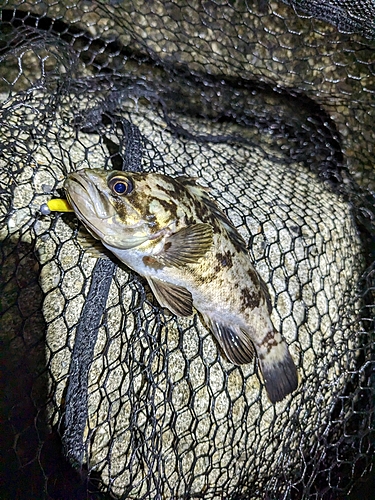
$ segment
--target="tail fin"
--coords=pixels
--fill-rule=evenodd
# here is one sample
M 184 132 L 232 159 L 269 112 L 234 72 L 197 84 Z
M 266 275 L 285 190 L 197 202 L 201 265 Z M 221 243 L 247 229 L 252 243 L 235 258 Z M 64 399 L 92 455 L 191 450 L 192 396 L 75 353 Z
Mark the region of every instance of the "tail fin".
M 261 346 L 257 349 L 261 370 L 269 399 L 273 403 L 280 401 L 297 389 L 298 383 L 298 379 L 297 370 L 286 344 L 279 334 L 274 332 L 273 342 Z
M 261 343 L 256 343 L 249 333 L 235 325 L 227 325 L 214 321 L 207 315 L 203 315 L 205 321 L 215 336 L 229 361 L 237 365 L 248 363 L 252 360 L 254 352 L 253 347 L 257 350 L 260 365 L 268 396 L 272 404 L 280 401 L 286 396 L 297 388 L 298 384 L 297 370 L 285 342 L 277 331 L 272 329 L 266 334 Z

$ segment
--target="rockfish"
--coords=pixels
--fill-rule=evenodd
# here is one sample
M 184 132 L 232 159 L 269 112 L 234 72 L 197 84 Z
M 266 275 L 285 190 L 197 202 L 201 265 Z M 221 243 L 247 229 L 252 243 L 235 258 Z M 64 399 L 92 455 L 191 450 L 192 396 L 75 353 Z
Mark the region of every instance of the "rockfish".
M 65 182 L 66 197 L 77 215 L 92 235 L 96 238 L 122 262 L 141 275 L 145 277 L 159 304 L 178 316 L 189 316 L 193 314 L 193 307 L 200 313 L 206 325 L 214 335 L 229 361 L 237 365 L 249 363 L 256 352 L 269 399 L 274 404 L 296 389 L 298 384 L 297 370 L 285 342 L 270 320 L 271 302 L 267 287 L 252 265 L 243 239 L 238 232 L 208 193 L 208 189 L 198 185 L 195 179 L 184 177 L 175 178 L 157 173 L 141 173 L 87 169 L 69 175 Z

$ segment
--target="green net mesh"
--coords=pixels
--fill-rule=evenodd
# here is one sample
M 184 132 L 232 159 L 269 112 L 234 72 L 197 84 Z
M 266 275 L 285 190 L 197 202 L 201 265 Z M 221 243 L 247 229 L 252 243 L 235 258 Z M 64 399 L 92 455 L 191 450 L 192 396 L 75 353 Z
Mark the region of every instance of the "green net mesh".
M 373 128 L 375 80 L 372 2 L 272 2 L 212 1 L 59 1 L 2 1 L 0 36 L 0 164 L 1 304 L 0 331 L 2 343 L 1 434 L 4 475 L 2 498 L 267 499 L 344 499 L 357 480 L 369 470 L 374 449 L 374 381 L 375 173 L 373 163 L 375 137 Z M 181 320 L 159 307 L 144 279 L 118 262 L 93 257 L 73 213 L 42 215 L 40 206 L 51 198 L 63 196 L 62 186 L 67 174 L 85 167 L 133 170 L 199 177 L 248 243 L 250 257 L 269 289 L 273 304 L 272 321 L 285 337 L 299 371 L 300 387 L 293 395 L 273 406 L 268 400 L 255 363 L 238 367 L 226 361 L 197 314 Z

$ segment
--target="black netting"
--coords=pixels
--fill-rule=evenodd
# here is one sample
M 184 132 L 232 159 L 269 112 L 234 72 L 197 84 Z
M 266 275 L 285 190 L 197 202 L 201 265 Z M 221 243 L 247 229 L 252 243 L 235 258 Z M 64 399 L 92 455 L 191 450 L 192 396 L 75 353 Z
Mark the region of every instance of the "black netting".
M 49 2 L 6 1 L 3 5 L 0 38 L 0 156 L 2 399 L 1 437 L 4 477 L 1 498 L 125 498 L 344 499 L 357 480 L 369 471 L 374 450 L 374 332 L 375 190 L 373 114 L 375 81 L 371 2 L 290 2 L 295 9 L 280 2 L 75 1 Z M 301 380 L 297 391 L 277 405 L 270 404 L 255 363 L 237 367 L 226 361 L 197 314 L 181 320 L 159 307 L 144 279 L 115 260 L 96 258 L 73 213 L 42 215 L 40 206 L 51 198 L 64 196 L 62 185 L 68 173 L 84 168 L 124 169 L 199 177 L 248 243 L 250 257 L 271 293 L 273 322 L 287 340 Z
M 359 33 L 368 38 L 374 39 L 375 35 L 375 6 L 373 2 L 364 0 L 330 0 L 326 1 L 308 0 L 284 0 L 285 3 L 293 6 L 297 12 L 303 13 L 315 18 L 334 24 L 340 31 L 350 33 Z

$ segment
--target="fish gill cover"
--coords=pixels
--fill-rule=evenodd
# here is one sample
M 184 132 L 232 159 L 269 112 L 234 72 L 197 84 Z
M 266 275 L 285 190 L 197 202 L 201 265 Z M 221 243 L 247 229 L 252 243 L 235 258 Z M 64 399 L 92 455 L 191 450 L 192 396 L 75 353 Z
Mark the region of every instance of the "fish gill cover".
M 4 475 L 2 498 L 202 498 L 255 499 L 266 498 L 343 498 L 370 467 L 374 446 L 374 234 L 374 39 L 364 2 L 325 3 L 293 2 L 192 1 L 29 2 L 2 1 L 0 40 L 0 159 L 2 400 L 1 439 Z M 266 284 L 271 297 L 273 323 L 286 340 L 299 374 L 299 388 L 276 406 L 269 402 L 256 362 L 237 367 L 227 361 L 198 314 L 181 319 L 160 308 L 144 279 L 116 260 L 97 256 L 73 213 L 43 215 L 39 208 L 50 199 L 65 195 L 62 188 L 68 174 L 87 167 L 194 176 L 205 185 L 246 242 L 253 265 Z

